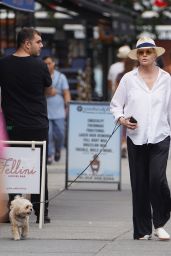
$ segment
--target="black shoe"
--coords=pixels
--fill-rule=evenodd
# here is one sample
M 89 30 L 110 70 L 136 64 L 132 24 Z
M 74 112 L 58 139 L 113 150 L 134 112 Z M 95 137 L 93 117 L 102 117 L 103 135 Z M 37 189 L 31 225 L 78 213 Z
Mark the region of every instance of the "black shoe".
M 4 220 L 2 220 L 2 223 L 10 223 L 10 220 L 8 219 Z
M 51 221 L 51 220 L 48 216 L 44 216 L 44 223 L 50 223 Z M 39 223 L 39 216 L 37 216 L 36 224 L 37 223 Z
M 50 165 L 54 162 L 53 161 L 52 157 L 48 157 L 47 164 Z
M 59 161 L 61 157 L 60 151 L 57 151 L 55 155 L 55 159 L 54 157 L 55 161 Z
M 9 213 L 8 211 L 5 215 L 0 217 L 0 223 L 10 223 L 9 214 Z

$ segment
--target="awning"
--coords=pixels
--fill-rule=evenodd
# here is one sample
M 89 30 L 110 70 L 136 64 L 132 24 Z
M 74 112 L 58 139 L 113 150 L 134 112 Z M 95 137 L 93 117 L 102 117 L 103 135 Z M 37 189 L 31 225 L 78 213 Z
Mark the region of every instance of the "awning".
M 34 12 L 34 2 L 36 1 L 32 0 L 2 0 L 1 2 L 0 0 L 0 4 L 4 5 L 11 8 L 18 10 L 30 12 Z

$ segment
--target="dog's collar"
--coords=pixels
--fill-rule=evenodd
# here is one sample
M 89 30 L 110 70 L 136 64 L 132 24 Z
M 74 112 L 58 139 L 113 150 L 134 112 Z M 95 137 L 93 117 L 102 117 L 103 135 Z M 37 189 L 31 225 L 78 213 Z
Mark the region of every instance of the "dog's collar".
M 19 214 L 15 216 L 17 217 L 15 218 L 20 219 L 25 219 L 23 218 L 27 217 Z

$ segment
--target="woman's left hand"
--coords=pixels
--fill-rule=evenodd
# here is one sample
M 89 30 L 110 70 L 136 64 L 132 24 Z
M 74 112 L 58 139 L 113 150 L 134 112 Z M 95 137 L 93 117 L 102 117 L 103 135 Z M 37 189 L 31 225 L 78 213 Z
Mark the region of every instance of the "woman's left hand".
M 128 128 L 129 129 L 134 130 L 138 127 L 137 123 L 134 123 L 130 122 L 130 118 L 128 118 L 120 117 L 119 121 L 121 125 L 122 125 Z

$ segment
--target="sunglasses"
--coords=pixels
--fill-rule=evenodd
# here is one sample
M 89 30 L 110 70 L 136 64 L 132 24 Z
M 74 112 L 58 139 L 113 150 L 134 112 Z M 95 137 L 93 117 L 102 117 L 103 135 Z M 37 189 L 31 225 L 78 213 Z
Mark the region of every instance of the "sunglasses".
M 143 56 L 145 54 L 146 55 L 150 55 L 154 53 L 154 49 L 149 49 L 145 50 L 139 50 L 137 51 L 137 55 Z

